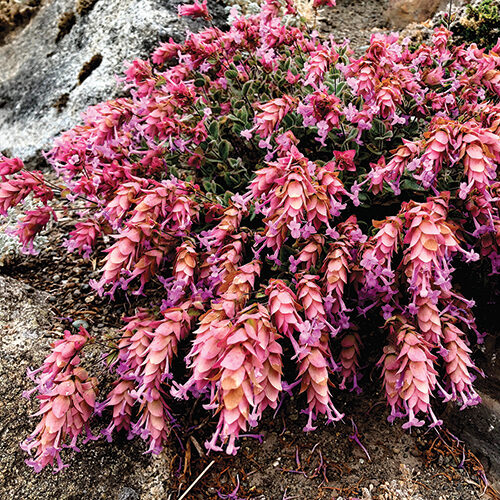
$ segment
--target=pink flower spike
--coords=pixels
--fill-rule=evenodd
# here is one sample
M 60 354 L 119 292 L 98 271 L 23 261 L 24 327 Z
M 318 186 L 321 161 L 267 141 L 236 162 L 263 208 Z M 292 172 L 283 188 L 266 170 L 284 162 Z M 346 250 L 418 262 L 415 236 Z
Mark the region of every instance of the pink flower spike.
M 208 21 L 210 21 L 212 18 L 208 10 L 207 4 L 207 0 L 203 0 L 200 4 L 199 0 L 195 0 L 193 4 L 183 4 L 178 7 L 178 16 L 187 16 L 195 18 L 202 18 Z
M 13 158 L 11 159 L 0 155 L 0 176 L 3 177 L 14 174 L 18 172 L 24 168 L 24 165 L 21 159 L 17 158 Z

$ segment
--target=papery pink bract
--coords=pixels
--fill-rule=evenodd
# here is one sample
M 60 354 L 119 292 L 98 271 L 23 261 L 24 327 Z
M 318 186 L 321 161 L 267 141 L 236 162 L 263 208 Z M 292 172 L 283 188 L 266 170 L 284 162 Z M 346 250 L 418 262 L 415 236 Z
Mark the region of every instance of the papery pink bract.
M 17 235 L 22 246 L 22 249 L 25 253 L 36 254 L 33 246 L 36 235 L 42 231 L 47 226 L 51 219 L 57 220 L 54 210 L 48 206 L 42 206 L 34 210 L 30 210 L 25 212 L 23 217 L 18 221 L 17 228 L 12 234 Z
M 37 384 L 38 398 L 40 402 L 40 409 L 36 415 L 44 415 L 31 435 L 20 446 L 31 455 L 34 449 L 34 458 L 26 461 L 37 473 L 47 465 L 53 465 L 58 471 L 64 467 L 60 453 L 63 447 L 69 447 L 79 451 L 76 444 L 78 438 L 83 431 L 88 429 L 88 422 L 95 405 L 97 390 L 97 379 L 88 376 L 88 372 L 79 366 L 81 360 L 79 354 L 90 338 L 86 330 L 82 327 L 79 333 L 72 335 L 69 331 L 65 331 L 63 339 L 59 339 L 52 346 L 52 351 L 41 368 L 35 372 L 31 372 L 30 376 Z
M 463 408 L 480 403 L 481 399 L 472 386 L 474 378 L 469 371 L 475 367 L 470 357 L 471 349 L 466 345 L 464 333 L 453 324 L 452 318 L 447 317 L 444 329 L 443 347 L 447 350 L 443 356 L 447 377 L 447 386 L 450 390 L 453 398 L 461 402 Z
M 425 422 L 417 418 L 418 413 L 429 414 L 433 421 L 433 425 L 440 425 L 432 410 L 430 400 L 436 385 L 436 377 L 437 373 L 434 367 L 435 356 L 430 353 L 429 349 L 431 345 L 424 341 L 421 337 L 409 323 L 405 322 L 400 324 L 397 334 L 399 368 L 397 372 L 398 378 L 397 386 L 398 394 L 401 399 L 405 415 L 408 420 L 402 427 L 409 428 L 413 426 L 422 426 Z
M 295 105 L 295 101 L 287 95 L 258 105 L 258 113 L 255 115 L 256 131 L 262 138 L 266 138 L 275 131 L 275 129 L 283 119 L 288 112 L 293 109 Z
M 179 6 L 178 9 L 179 16 L 188 16 L 196 18 L 200 17 L 206 20 L 210 20 L 211 17 L 208 11 L 207 4 L 207 0 L 203 0 L 201 3 L 197 0 L 194 0 L 194 4 L 184 4 Z

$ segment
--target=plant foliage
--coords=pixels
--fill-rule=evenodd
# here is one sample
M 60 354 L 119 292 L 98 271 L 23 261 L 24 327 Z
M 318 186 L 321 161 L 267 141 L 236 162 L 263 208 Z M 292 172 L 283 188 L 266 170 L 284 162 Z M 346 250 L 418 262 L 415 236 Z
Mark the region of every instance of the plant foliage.
M 454 34 L 459 39 L 471 43 L 475 43 L 482 47 L 490 48 L 495 45 L 500 35 L 500 0 L 478 0 L 466 6 L 463 15 L 452 24 Z

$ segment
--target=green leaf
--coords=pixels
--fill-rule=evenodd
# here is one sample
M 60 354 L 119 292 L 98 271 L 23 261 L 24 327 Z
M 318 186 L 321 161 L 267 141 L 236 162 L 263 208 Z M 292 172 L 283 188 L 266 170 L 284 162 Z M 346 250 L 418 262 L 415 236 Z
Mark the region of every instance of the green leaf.
M 238 136 L 240 136 L 241 132 L 246 129 L 245 128 L 245 127 L 239 123 L 234 123 L 232 129 L 234 133 Z
M 215 139 L 218 139 L 220 135 L 220 129 L 218 121 L 212 121 L 208 127 L 208 131 L 209 135 Z
M 229 158 L 228 161 L 230 165 L 233 169 L 233 173 L 239 169 L 241 168 L 241 158 L 237 157 L 239 158 Z
M 255 83 L 251 80 L 244 83 L 242 89 L 242 94 L 246 96 L 247 95 L 251 92 L 253 83 Z
M 225 76 L 227 80 L 233 80 L 237 78 L 238 76 L 238 72 L 235 70 L 228 70 L 225 72 Z
M 401 183 L 401 189 L 404 190 L 417 191 L 421 192 L 426 191 L 426 189 L 413 179 L 410 179 L 406 178 L 408 179 L 403 179 Z
M 290 113 L 288 113 L 283 119 L 281 123 L 281 125 L 286 129 L 290 129 L 294 124 L 294 120 L 295 122 L 293 115 Z
M 226 140 L 222 140 L 219 144 L 218 150 L 220 155 L 223 160 L 227 160 L 230 150 L 231 146 L 229 142 Z
M 358 129 L 356 128 L 351 128 L 347 134 L 346 138 L 343 144 L 345 145 L 350 142 L 354 140 L 357 137 L 358 133 Z
M 112 352 L 106 356 L 106 362 L 109 366 L 110 365 L 117 359 L 118 359 L 118 350 Z
M 372 126 L 371 130 L 374 135 L 378 137 L 383 137 L 386 132 L 386 128 L 384 124 L 380 119 L 374 118 L 372 122 Z
M 155 84 L 155 88 L 158 88 L 165 84 L 166 82 L 165 78 L 161 77 L 160 76 Z
M 239 118 L 235 115 L 233 114 L 229 114 L 228 116 L 227 114 L 227 119 L 232 122 L 242 124 L 240 125 L 245 126 L 245 123 Z
M 379 155 L 380 155 L 383 153 L 377 149 L 373 144 L 367 143 L 365 145 L 368 150 L 374 154 Z
M 371 200 L 367 194 L 368 193 L 361 192 L 358 194 L 358 198 L 361 203 L 365 203 L 366 202 Z
M 245 107 L 245 101 L 243 100 L 239 100 L 233 103 L 232 104 L 233 109 L 238 110 L 244 107 Z
M 342 93 L 347 84 L 344 82 L 338 82 L 335 88 L 335 84 L 334 86 L 334 90 L 337 96 L 340 96 Z
M 237 115 L 240 120 L 245 123 L 249 122 L 248 121 L 248 113 L 246 108 L 244 107 L 239 110 L 238 109 Z

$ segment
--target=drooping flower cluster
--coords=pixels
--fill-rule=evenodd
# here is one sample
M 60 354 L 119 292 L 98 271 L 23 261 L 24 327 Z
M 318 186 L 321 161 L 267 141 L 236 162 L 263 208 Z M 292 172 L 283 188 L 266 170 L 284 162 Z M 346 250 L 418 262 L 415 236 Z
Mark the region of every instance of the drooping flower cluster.
M 80 366 L 80 351 L 89 340 L 89 334 L 82 328 L 78 334 L 73 335 L 68 331 L 64 331 L 64 338 L 55 342 L 52 347 L 52 351 L 41 368 L 28 373 L 37 384 L 38 393 L 37 397 L 40 401 L 40 409 L 35 415 L 43 415 L 41 420 L 31 435 L 20 446 L 31 455 L 34 451 L 34 457 L 26 462 L 38 472 L 47 465 L 53 465 L 57 471 L 65 467 L 59 454 L 65 446 L 78 451 L 77 440 L 85 429 L 92 439 L 88 426 L 88 422 L 92 414 L 96 403 L 97 387 L 97 380 L 93 377 L 89 377 L 87 371 Z
M 207 445 L 207 449 L 220 450 L 217 441 L 227 442 L 226 452 L 230 454 L 236 453 L 235 441 L 241 431 L 247 430 L 248 425 L 256 425 L 266 407 L 277 408 L 279 394 L 282 388 L 281 376 L 282 370 L 282 348 L 278 342 L 279 336 L 271 324 L 268 311 L 262 305 L 253 305 L 242 310 L 235 321 L 217 322 L 212 334 L 210 325 L 203 333 L 203 343 L 195 343 L 189 356 L 195 373 L 203 368 L 206 375 L 202 378 L 198 376 L 197 391 L 208 390 L 210 394 L 210 405 L 221 409 L 216 431 Z
M 276 409 L 287 393 L 301 395 L 308 431 L 322 414 L 331 422 L 350 412 L 335 405 L 336 389 L 362 390 L 368 349 L 379 354 L 384 389 L 392 418 L 404 417 L 404 427 L 439 424 L 432 398 L 457 401 L 463 406 L 476 404 L 470 331 L 482 341 L 472 310 L 474 303 L 466 286 L 458 287 L 455 268 L 467 266 L 491 280 L 500 269 L 500 105 L 500 43 L 488 51 L 472 46 L 453 46 L 447 29 L 436 29 L 432 43 L 412 50 L 395 35 L 374 34 L 365 54 L 355 59 L 347 46 L 309 33 L 300 20 L 282 22 L 280 12 L 295 15 L 293 1 L 266 0 L 259 15 L 237 16 L 227 32 L 214 27 L 188 35 L 184 43 L 164 42 L 149 59 L 128 64 L 123 82 L 130 95 L 94 106 L 85 112 L 84 123 L 61 135 L 46 157 L 60 176 L 64 203 L 77 206 L 79 215 L 64 246 L 88 257 L 104 249 L 100 279 L 91 282 L 96 291 L 135 306 L 136 295 L 145 295 L 150 307 L 130 313 L 114 349 L 104 357 L 115 381 L 101 402 L 94 403 L 95 383 L 80 366 L 79 352 L 88 339 L 87 334 L 67 335 L 54 348 L 36 378 L 42 404 L 42 421 L 24 447 L 36 452 L 32 464 L 37 470 L 58 460 L 61 446 L 68 437 L 73 447 L 93 412 L 112 419 L 102 433 L 110 440 L 116 430 L 143 437 L 154 454 L 163 449 L 176 418 L 175 398 L 202 398 L 205 409 L 214 411 L 219 420 L 206 448 L 236 453 L 238 436 L 257 424 L 267 406 Z M 56 194 L 38 172 L 26 172 L 18 159 L 0 159 L 0 214 L 31 196 L 42 205 L 21 218 L 17 233 L 28 249 L 38 231 L 54 216 L 49 204 Z M 179 7 L 179 14 L 210 19 L 205 1 Z M 179 350 L 185 348 L 188 373 L 182 384 L 171 366 Z M 315 0 L 313 7 L 335 3 Z M 296 380 L 285 380 L 288 372 L 297 374 Z

